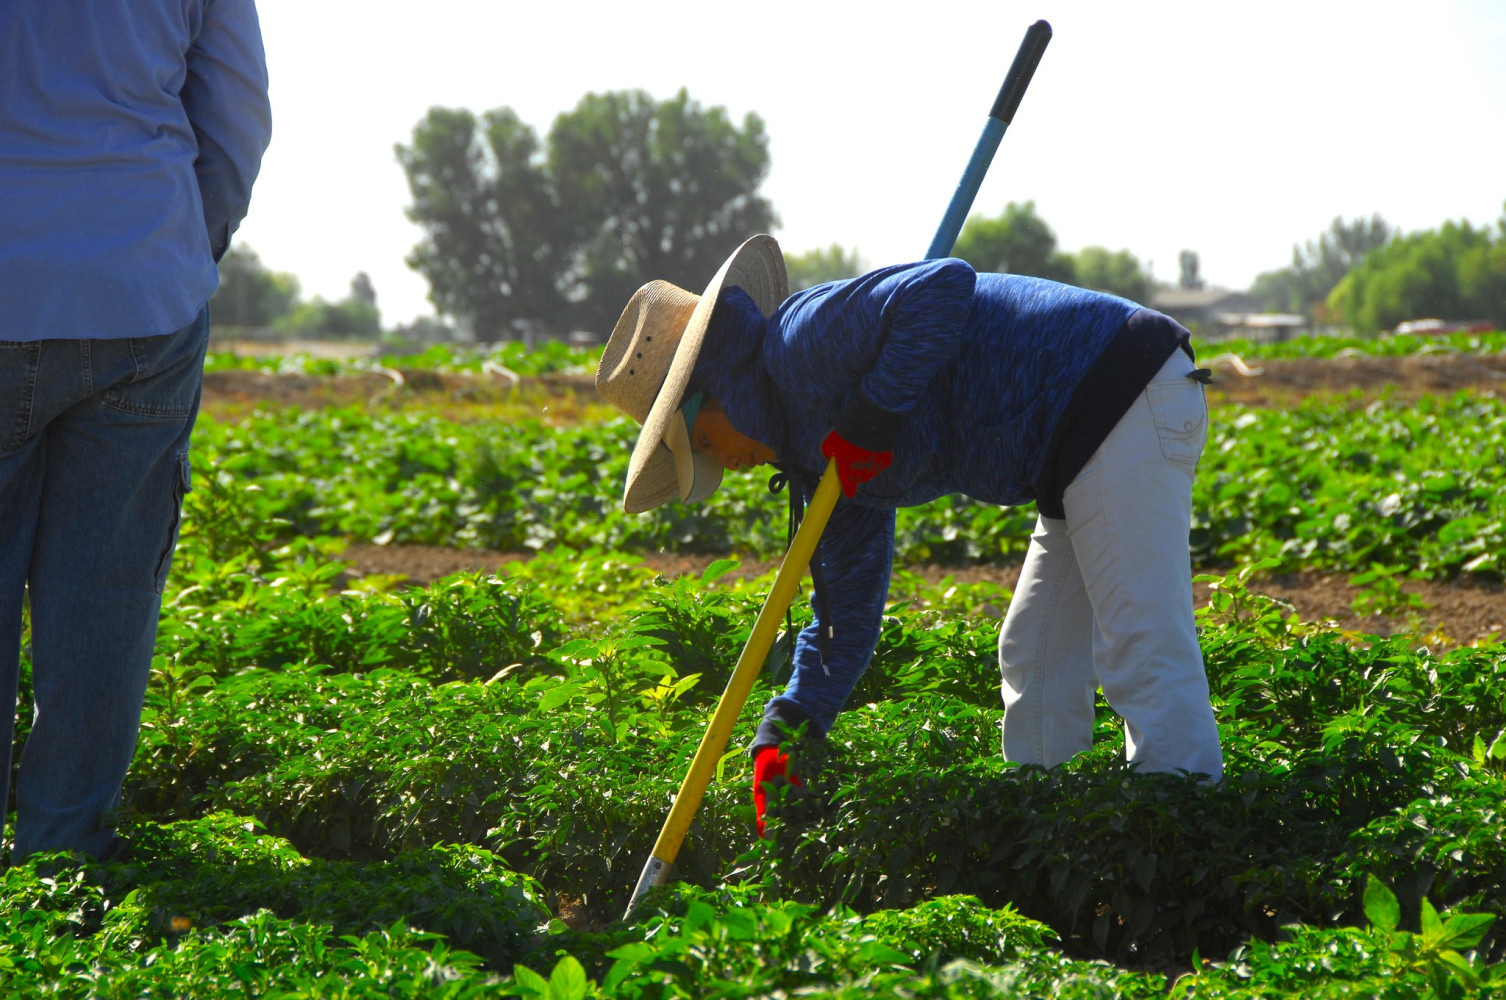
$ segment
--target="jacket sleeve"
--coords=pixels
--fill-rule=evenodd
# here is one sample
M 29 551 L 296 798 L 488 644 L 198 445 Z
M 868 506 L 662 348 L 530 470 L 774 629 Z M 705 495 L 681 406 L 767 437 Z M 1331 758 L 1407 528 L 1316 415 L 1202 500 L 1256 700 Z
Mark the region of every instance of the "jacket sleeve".
M 195 166 L 213 258 L 218 262 L 228 247 L 231 237 L 248 211 L 252 188 L 271 135 L 271 118 L 266 61 L 254 0 L 206 0 L 200 30 L 188 54 L 187 78 L 180 96 L 199 145 Z
M 901 414 L 912 410 L 936 374 L 956 356 L 962 327 L 971 309 L 976 276 L 972 267 L 960 259 L 951 258 L 927 263 L 897 273 L 881 310 L 879 351 L 873 367 L 858 384 L 869 403 L 883 410 Z
M 895 520 L 895 510 L 838 501 L 822 537 L 819 550 L 825 585 L 825 606 L 796 640 L 794 673 L 784 692 L 769 702 L 753 747 L 778 743 L 802 723 L 808 723 L 808 734 L 824 738 L 872 658 L 880 633 L 891 573 Z M 817 641 L 818 630 L 830 624 L 829 653 L 823 664 Z

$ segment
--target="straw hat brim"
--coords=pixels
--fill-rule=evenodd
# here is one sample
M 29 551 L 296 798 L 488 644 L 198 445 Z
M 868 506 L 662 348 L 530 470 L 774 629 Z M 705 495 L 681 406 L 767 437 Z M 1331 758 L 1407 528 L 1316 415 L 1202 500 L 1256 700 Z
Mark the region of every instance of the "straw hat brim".
M 665 431 L 682 402 L 716 305 L 724 288 L 737 287 L 747 293 L 765 316 L 771 315 L 788 296 L 788 281 L 782 252 L 773 236 L 757 235 L 746 241 L 725 261 L 701 295 L 687 323 L 665 377 L 644 421 L 630 459 L 623 501 L 624 510 L 630 513 L 645 511 L 681 497 L 675 457 L 665 442 Z

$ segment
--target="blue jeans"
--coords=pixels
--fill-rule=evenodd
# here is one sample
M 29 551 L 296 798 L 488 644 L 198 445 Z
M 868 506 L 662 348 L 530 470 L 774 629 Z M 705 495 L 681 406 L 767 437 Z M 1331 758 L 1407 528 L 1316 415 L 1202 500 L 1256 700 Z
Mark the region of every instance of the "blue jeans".
M 0 697 L 13 707 L 0 715 L 0 802 L 8 801 L 24 593 L 29 590 L 35 711 L 17 775 L 14 861 L 42 850 L 76 850 L 99 858 L 108 855 L 116 842 L 110 819 L 136 746 L 163 590 L 176 539 L 182 498 L 189 488 L 188 440 L 198 410 L 209 324 L 206 310 L 192 324 L 170 335 L 127 339 L 0 341 Z

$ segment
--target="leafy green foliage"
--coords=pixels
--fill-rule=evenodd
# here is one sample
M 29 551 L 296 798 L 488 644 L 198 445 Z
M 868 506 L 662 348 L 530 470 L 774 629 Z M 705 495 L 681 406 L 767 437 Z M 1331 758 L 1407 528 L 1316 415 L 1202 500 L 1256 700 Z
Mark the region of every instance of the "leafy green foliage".
M 1482 332 L 1455 331 L 1436 335 L 1389 333 L 1378 335 L 1321 335 L 1294 338 L 1282 341 L 1253 341 L 1241 338 L 1221 340 L 1215 345 L 1194 342 L 1201 358 L 1230 352 L 1246 360 L 1263 359 L 1427 356 L 1431 354 L 1495 355 L 1506 349 L 1506 330 Z
M 818 248 L 799 253 L 785 252 L 786 269 L 791 291 L 797 291 L 829 281 L 858 277 L 865 269 L 856 248 L 848 249 L 836 243 L 824 248 Z
M 557 340 L 544 340 L 531 345 L 519 340 L 479 345 L 433 344 L 416 353 L 384 354 L 377 358 L 361 357 L 342 360 L 315 357 L 300 352 L 259 355 L 241 354 L 212 350 L 206 358 L 205 372 L 229 370 L 287 374 L 330 375 L 371 371 L 376 367 L 414 371 L 445 373 L 484 374 L 498 366 L 521 376 L 537 376 L 562 373 L 583 374 L 595 371 L 603 348 L 576 347 Z
M 1459 951 L 1478 945 L 1496 919 L 1494 914 L 1456 913 L 1443 920 L 1426 897 L 1421 901 L 1420 932 L 1416 934 L 1398 929 L 1400 910 L 1395 894 L 1372 876 L 1367 882 L 1364 895 L 1366 915 L 1374 928 L 1392 935 L 1390 954 L 1393 966 L 1403 974 L 1421 971 L 1438 997 L 1463 997 L 1468 991 L 1477 992 L 1482 984 L 1482 977 L 1506 984 L 1506 966 L 1483 968 L 1481 963 L 1464 958 Z
M 1212 688 L 1225 732 L 1230 775 L 1221 786 L 1126 771 L 1114 718 L 1105 713 L 1097 750 L 1063 769 L 1009 768 L 997 762 L 997 711 L 981 686 L 996 623 L 951 619 L 938 640 L 934 612 L 891 619 L 891 642 L 923 653 L 874 662 L 866 704 L 845 713 L 823 758 L 796 764 L 808 787 L 775 808 L 776 850 L 741 860 L 782 898 L 867 909 L 911 905 L 936 895 L 967 893 L 1047 922 L 1078 950 L 1127 962 L 1160 962 L 1232 948 L 1249 935 L 1270 937 L 1288 920 L 1320 925 L 1358 916 L 1351 888 L 1365 871 L 1388 878 L 1415 908 L 1425 892 L 1449 905 L 1494 905 L 1506 895 L 1506 827 L 1498 804 L 1506 788 L 1489 749 L 1505 729 L 1500 648 L 1459 650 L 1439 659 L 1394 640 L 1363 647 L 1281 616 L 1228 579 L 1202 626 Z M 441 685 L 390 668 L 350 675 L 302 665 L 240 671 L 149 713 L 127 804 L 146 815 L 199 815 L 218 808 L 256 816 L 308 855 L 376 861 L 445 842 L 475 844 L 541 881 L 548 893 L 581 893 L 606 913 L 619 907 L 691 751 L 713 689 L 689 683 L 672 698 L 659 693 L 683 680 L 660 635 L 671 619 L 691 638 L 680 655 L 696 656 L 696 622 L 718 623 L 731 597 L 669 585 L 611 629 L 561 643 L 535 674 Z M 736 755 L 712 787 L 677 866 L 677 876 L 710 887 L 736 858 L 747 835 L 746 763 Z M 919 662 L 938 675 L 976 669 L 978 690 L 963 701 L 940 692 Z M 949 632 L 969 657 L 949 667 L 924 655 Z M 745 718 L 733 742 L 746 741 L 753 720 Z
M 1368 254 L 1328 295 L 1329 308 L 1357 331 L 1372 332 L 1412 319 L 1435 317 L 1452 320 L 1483 319 L 1506 328 L 1506 216 L 1502 216 L 1495 234 L 1488 228 L 1475 229 L 1468 221 L 1448 222 L 1438 229 L 1402 235 Z
M 427 590 L 331 592 L 332 579 L 342 571 L 338 564 L 305 564 L 306 570 L 268 578 L 244 569 L 228 578 L 210 568 L 208 583 L 194 584 L 175 595 L 159 633 L 158 648 L 177 662 L 220 674 L 253 665 L 275 667 L 293 663 L 321 664 L 349 671 L 386 665 L 410 669 L 439 681 L 468 677 L 485 679 L 503 671 L 530 671 L 547 662 L 547 650 L 563 635 L 563 624 L 556 609 L 528 582 L 476 573 L 453 576 Z
M 272 989 L 310 996 L 477 996 L 488 977 L 478 973 L 483 960 L 499 966 L 526 955 L 548 915 L 532 880 L 503 868 L 483 849 L 454 846 L 430 848 L 372 865 L 304 859 L 284 841 L 258 833 L 252 821 L 222 814 L 189 823 L 128 827 L 129 860 L 75 868 L 44 857 L 0 875 L 0 977 L 14 994 L 92 997 L 261 995 Z
M 557 277 L 571 249 L 536 134 L 511 108 L 497 108 L 478 117 L 468 110 L 432 107 L 414 128 L 411 143 L 396 145 L 396 156 L 405 173 L 414 202 L 405 213 L 426 232 L 406 261 L 430 283 L 429 297 L 441 313 L 455 317 L 482 342 L 510 339 L 513 322 L 556 317 L 564 301 Z
M 1100 246 L 1088 246 L 1071 255 L 1074 283 L 1086 288 L 1111 293 L 1138 303 L 1149 302 L 1152 290 L 1152 280 L 1139 260 L 1127 250 L 1112 251 Z
M 219 262 L 219 286 L 208 305 L 216 323 L 235 327 L 267 328 L 296 308 L 299 303 L 301 291 L 297 278 L 291 274 L 273 271 L 264 265 L 253 249 L 243 243 L 237 243 L 228 249 Z
M 426 233 L 408 260 L 431 283 L 431 298 L 443 313 L 460 318 L 483 342 L 508 338 L 515 322 L 540 322 L 551 329 L 609 330 L 633 291 L 649 275 L 699 290 L 743 234 L 767 231 L 774 220 L 772 206 L 756 192 L 768 170 L 767 140 L 761 119 L 749 113 L 738 126 L 721 107 L 703 108 L 683 91 L 661 102 L 641 90 L 586 94 L 574 109 L 557 116 L 544 141 L 509 108 L 497 108 L 479 117 L 463 109 L 432 108 L 414 129 L 412 143 L 396 147 L 415 202 L 407 213 Z
M 1347 222 L 1341 217 L 1335 217 L 1326 231 L 1304 245 L 1293 247 L 1292 263 L 1289 267 L 1257 275 L 1250 292 L 1266 311 L 1303 314 L 1312 317 L 1316 307 L 1321 308 L 1333 288 L 1372 251 L 1384 246 L 1393 236 L 1394 230 L 1378 213 L 1367 219 L 1361 217 Z
M 313 300 L 300 304 L 273 325 L 279 336 L 324 340 L 376 340 L 381 334 L 380 310 L 373 304 L 352 296 L 334 303 L 317 296 Z
M 1443 401 L 1424 399 L 1413 407 L 1377 402 L 1356 410 L 1339 404 L 1306 401 L 1294 410 L 1222 409 L 1212 431 L 1194 496 L 1193 552 L 1204 561 L 1254 562 L 1270 556 L 1282 567 L 1319 566 L 1360 570 L 1378 564 L 1438 577 L 1464 572 L 1496 575 L 1501 571 L 1500 554 L 1506 550 L 1502 512 L 1506 507 L 1506 408 L 1489 397 L 1461 394 Z
M 663 581 L 631 553 L 654 548 L 779 549 L 784 528 L 757 483 L 729 483 L 714 505 L 631 523 L 612 514 L 626 426 L 559 432 L 539 424 L 488 425 L 345 410 L 200 424 L 200 469 L 163 618 L 141 738 L 120 816 L 129 852 L 106 865 L 37 857 L 0 874 L 0 983 L 17 996 L 604 996 L 1407 997 L 1500 996 L 1506 868 L 1506 653 L 1499 644 L 1436 654 L 1410 640 L 1340 634 L 1248 589 L 1255 574 L 1296 565 L 1331 565 L 1357 577 L 1371 606 L 1400 607 L 1402 576 L 1498 572 L 1502 409 L 1486 396 L 1403 407 L 1305 404 L 1285 414 L 1233 410 L 1205 460 L 1194 555 L 1238 568 L 1216 578 L 1198 626 L 1226 755 L 1222 784 L 1126 767 L 1121 720 L 1100 703 L 1093 750 L 1056 769 L 1004 765 L 998 753 L 997 628 L 1006 593 L 897 571 L 879 652 L 828 742 L 796 748 L 803 783 L 775 794 L 768 842 L 753 839 L 746 754 L 758 703 L 774 691 L 786 651 L 771 654 L 664 889 L 617 921 L 770 580 L 736 580 L 726 559 L 694 577 Z M 465 573 L 418 588 L 352 574 L 334 558 L 348 538 L 518 543 L 538 552 L 500 577 Z M 1028 515 L 947 500 L 901 519 L 901 553 L 992 560 L 1019 550 Z
M 740 552 L 767 558 L 783 552 L 784 516 L 758 476 L 729 476 L 712 502 L 688 507 L 672 503 L 643 516 L 622 514 L 617 498 L 636 425 L 623 418 L 601 427 L 558 430 L 533 421 L 472 425 L 412 414 L 377 415 L 337 410 L 258 417 L 233 425 L 201 423 L 198 479 L 209 487 L 191 494 L 184 531 L 208 533 L 220 559 L 238 548 L 268 549 L 303 536 L 335 535 L 367 540 L 543 551 L 563 544 L 575 550 Z M 1318 567 L 1362 571 L 1379 564 L 1435 578 L 1467 573 L 1497 576 L 1506 542 L 1506 404 L 1489 397 L 1463 395 L 1406 407 L 1379 401 L 1359 410 L 1340 403 L 1306 402 L 1289 411 L 1221 408 L 1194 491 L 1193 557 L 1203 566 L 1276 559 L 1280 568 Z M 1033 520 L 1030 508 L 1003 508 L 953 496 L 899 512 L 895 546 L 899 561 L 1000 562 L 1022 556 Z
M 1002 272 L 1032 276 L 1071 283 L 1074 277 L 1072 260 L 1058 250 L 1055 232 L 1038 216 L 1033 200 L 1022 203 L 1010 202 L 996 219 L 979 215 L 971 216 L 964 225 L 955 244 L 953 255 L 970 263 L 979 271 Z

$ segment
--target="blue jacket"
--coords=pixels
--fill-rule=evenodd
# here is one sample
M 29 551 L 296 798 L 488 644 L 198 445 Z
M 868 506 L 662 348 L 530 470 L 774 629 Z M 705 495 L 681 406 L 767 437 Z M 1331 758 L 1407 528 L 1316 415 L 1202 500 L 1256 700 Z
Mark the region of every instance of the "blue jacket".
M 6 0 L 0 24 L 0 339 L 115 338 L 172 333 L 194 320 L 218 285 L 217 261 L 244 216 L 271 130 L 267 72 L 254 0 L 135 0 L 113 3 Z
M 740 289 L 727 290 L 714 313 L 691 382 L 719 399 L 735 428 L 772 447 L 790 478 L 812 492 L 825 468 L 820 443 L 861 390 L 876 407 L 899 416 L 892 466 L 836 505 L 819 549 L 825 605 L 797 641 L 794 676 L 785 692 L 769 702 L 758 742 L 778 741 L 772 725 L 809 722 L 816 735 L 825 735 L 871 657 L 878 638 L 892 561 L 894 510 L 956 493 L 1007 506 L 1039 501 L 1042 511 L 1059 516 L 1060 492 L 1187 333 L 1168 319 L 1121 298 L 1026 276 L 975 273 L 965 261 L 948 259 L 885 268 L 855 279 L 826 283 L 792 295 L 767 319 Z M 832 626 L 824 665 L 815 645 L 817 629 Z

